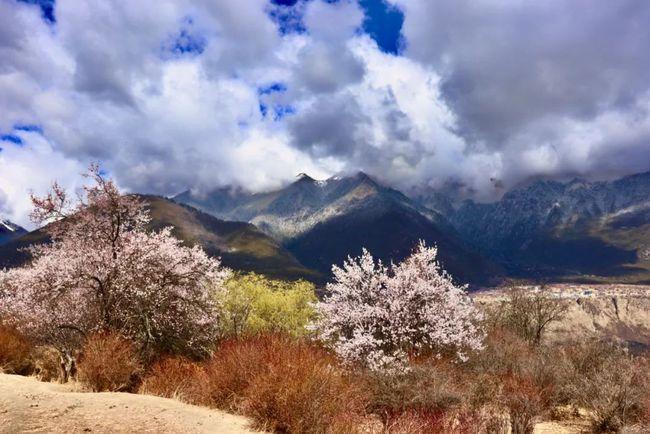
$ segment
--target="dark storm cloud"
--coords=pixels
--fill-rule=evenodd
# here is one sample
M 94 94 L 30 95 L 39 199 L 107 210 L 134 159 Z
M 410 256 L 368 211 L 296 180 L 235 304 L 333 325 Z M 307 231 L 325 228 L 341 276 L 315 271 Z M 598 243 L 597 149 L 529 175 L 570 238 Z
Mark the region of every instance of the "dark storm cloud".
M 553 118 L 567 117 L 588 122 L 607 110 L 628 110 L 650 89 L 649 71 L 650 67 L 650 2 L 641 0 L 603 1 L 582 0 L 574 1 L 472 1 L 442 0 L 433 2 L 398 0 L 407 10 L 404 30 L 408 43 L 408 55 L 434 66 L 443 76 L 442 95 L 457 115 L 459 132 L 471 141 L 482 140 L 492 147 L 501 146 L 530 124 Z M 561 135 L 562 131 L 550 132 Z
M 334 156 L 347 158 L 358 150 L 362 138 L 363 126 L 370 122 L 369 118 L 363 114 L 356 100 L 350 94 L 342 94 L 330 98 L 318 100 L 314 105 L 287 122 L 292 133 L 294 146 L 305 149 L 315 156 Z

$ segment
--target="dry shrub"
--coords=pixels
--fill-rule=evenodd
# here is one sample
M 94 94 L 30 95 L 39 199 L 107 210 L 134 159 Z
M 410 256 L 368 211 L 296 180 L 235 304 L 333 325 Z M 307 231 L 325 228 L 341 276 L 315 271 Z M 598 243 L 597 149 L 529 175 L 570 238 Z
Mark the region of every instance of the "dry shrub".
M 508 416 L 501 413 L 495 408 L 487 406 L 480 408 L 474 408 L 463 406 L 449 413 L 445 421 L 444 433 L 457 434 L 506 434 L 510 432 L 509 429 L 510 425 Z
M 363 410 L 363 402 L 356 388 L 331 360 L 307 347 L 294 349 L 292 359 L 273 364 L 270 369 L 257 375 L 252 379 L 245 406 L 245 412 L 266 427 L 278 432 L 303 433 L 311 433 L 323 432 L 333 429 L 339 432 L 349 431 L 344 428 L 347 422 L 353 423 L 355 415 L 361 414 Z
M 532 434 L 534 427 L 535 418 L 549 407 L 547 400 L 548 393 L 530 376 L 522 375 L 509 375 L 503 381 L 503 387 L 500 399 L 501 403 L 506 407 L 509 415 L 512 434 Z
M 207 386 L 208 378 L 203 366 L 195 362 L 182 358 L 165 358 L 154 364 L 149 371 L 143 381 L 139 389 L 139 393 L 144 394 L 148 394 L 177 399 L 191 404 L 202 405 L 209 404 L 209 396 Z
M 274 353 L 283 345 L 283 339 L 273 335 L 265 336 L 261 335 L 244 339 L 230 339 L 223 342 L 207 364 L 206 369 L 208 376 L 208 386 L 211 404 L 219 408 L 237 412 L 239 408 L 253 377 L 269 367 L 272 359 L 276 357 Z
M 399 375 L 383 375 L 375 373 L 369 376 L 372 393 L 371 409 L 382 418 L 387 433 L 448 433 L 452 434 L 501 433 L 508 432 L 508 419 L 501 408 L 494 405 L 498 388 L 492 376 L 485 374 L 477 374 L 471 371 L 468 366 L 448 360 L 425 359 L 412 364 L 409 370 Z M 486 395 L 476 398 L 476 393 Z
M 527 365 L 529 361 L 535 358 L 537 349 L 513 332 L 504 328 L 497 327 L 490 330 L 485 340 L 485 346 L 484 350 L 471 359 L 468 366 L 473 372 L 500 376 L 506 373 L 518 372 L 522 367 Z
M 221 346 L 207 367 L 212 403 L 221 408 L 235 409 L 253 418 L 258 428 L 285 433 L 319 433 L 354 432 L 361 421 L 365 408 L 365 396 L 363 387 L 347 375 L 340 367 L 336 359 L 321 348 L 307 342 L 274 335 L 267 335 L 247 339 L 230 341 Z
M 371 410 L 381 416 L 387 428 L 397 423 L 400 427 L 405 420 L 413 423 L 431 427 L 439 423 L 445 413 L 453 407 L 460 405 L 462 398 L 462 393 L 455 381 L 451 367 L 441 363 L 431 363 L 423 362 L 412 366 L 408 371 L 397 374 L 372 373 L 368 376 L 368 380 L 372 394 Z
M 13 328 L 6 326 L 0 324 L 0 372 L 24 375 L 29 373 L 32 368 L 30 353 L 32 349 L 30 342 Z
M 488 333 L 485 350 L 476 356 L 467 366 L 466 379 L 467 400 L 473 408 L 489 405 L 500 407 L 509 415 L 511 430 L 514 434 L 532 432 L 535 419 L 550 410 L 557 403 L 557 384 L 561 377 L 554 350 L 544 345 L 532 344 L 511 330 L 495 327 Z
M 592 428 L 596 432 L 617 432 L 624 428 L 638 424 L 646 424 L 650 421 L 647 417 L 646 409 L 650 382 L 650 365 L 647 358 L 630 356 L 625 350 L 611 343 L 595 341 L 584 343 L 576 343 L 567 349 L 565 354 L 569 362 L 564 386 L 565 392 L 574 404 L 589 410 Z
M 569 303 L 565 300 L 554 296 L 546 291 L 544 287 L 534 291 L 515 287 L 511 287 L 506 293 L 506 299 L 497 306 L 488 310 L 488 324 L 493 327 L 503 327 L 532 345 L 539 345 L 542 341 L 545 334 L 551 324 L 562 320 L 569 308 Z
M 501 415 L 494 408 L 484 409 L 473 409 L 462 406 L 445 412 L 431 412 L 407 410 L 390 419 L 384 430 L 387 434 L 506 434 L 510 433 L 508 418 Z
M 59 379 L 61 367 L 60 366 L 60 353 L 54 347 L 48 346 L 38 346 L 32 350 L 32 357 L 34 368 L 34 374 L 40 381 L 49 382 Z
M 78 365 L 78 380 L 91 388 L 93 392 L 108 391 L 129 391 L 134 385 L 138 375 L 141 371 L 141 364 L 135 347 L 133 343 L 120 335 L 112 332 L 93 334 L 85 342 Z
M 385 426 L 385 431 L 389 434 L 433 434 L 446 432 L 445 421 L 443 412 L 433 412 L 410 410 L 406 410 L 400 413 L 395 414 L 388 420 Z

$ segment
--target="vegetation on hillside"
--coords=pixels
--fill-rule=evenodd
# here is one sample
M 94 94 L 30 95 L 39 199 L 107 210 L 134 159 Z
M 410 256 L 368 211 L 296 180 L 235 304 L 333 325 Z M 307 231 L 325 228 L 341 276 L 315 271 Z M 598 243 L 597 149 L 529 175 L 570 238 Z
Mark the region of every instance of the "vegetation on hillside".
M 266 332 L 282 333 L 291 336 L 298 337 L 307 334 L 307 326 L 313 322 L 315 318 L 314 304 L 317 300 L 314 285 L 302 280 L 291 282 L 269 279 L 261 275 L 251 273 L 249 274 L 235 274 L 225 284 L 226 290 L 218 293 L 217 298 L 220 304 L 222 311 L 221 319 L 222 335 L 230 337 L 248 336 Z
M 480 310 L 437 262 L 437 250 L 421 243 L 404 261 L 386 266 L 366 252 L 333 269 L 334 277 L 319 302 L 312 285 L 303 281 L 285 282 L 254 274 L 234 274 L 198 247 L 183 246 L 166 227 L 151 231 L 148 210 L 137 197 L 124 195 L 93 165 L 89 174 L 92 181 L 79 201 L 73 204 L 57 185 L 49 196 L 34 199 L 36 220 L 56 220 L 49 227 L 52 244 L 33 247 L 34 261 L 24 267 L 0 272 L 0 369 L 14 374 L 38 373 L 45 380 L 61 365 L 60 381 L 76 378 L 92 391 L 124 391 L 154 394 L 240 413 L 251 417 L 257 428 L 283 433 L 531 433 L 536 422 L 543 419 L 580 418 L 591 432 L 613 432 L 650 425 L 650 374 L 648 357 L 632 355 L 614 343 L 597 340 L 553 342 L 545 337 L 549 324 L 562 320 L 566 302 L 537 293 L 509 292 L 497 309 Z

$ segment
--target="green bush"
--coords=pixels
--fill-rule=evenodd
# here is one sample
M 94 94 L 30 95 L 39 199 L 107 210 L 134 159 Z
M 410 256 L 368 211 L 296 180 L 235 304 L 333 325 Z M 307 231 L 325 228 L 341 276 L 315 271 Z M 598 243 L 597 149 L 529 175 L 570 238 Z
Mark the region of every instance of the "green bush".
M 268 332 L 276 332 L 288 334 L 296 337 L 306 334 L 306 327 L 313 319 L 315 314 L 313 303 L 317 301 L 313 284 L 304 281 L 288 282 L 268 279 L 263 276 L 252 273 L 232 277 L 226 284 L 226 290 L 218 295 L 223 309 L 222 328 L 226 336 L 232 336 L 251 335 Z

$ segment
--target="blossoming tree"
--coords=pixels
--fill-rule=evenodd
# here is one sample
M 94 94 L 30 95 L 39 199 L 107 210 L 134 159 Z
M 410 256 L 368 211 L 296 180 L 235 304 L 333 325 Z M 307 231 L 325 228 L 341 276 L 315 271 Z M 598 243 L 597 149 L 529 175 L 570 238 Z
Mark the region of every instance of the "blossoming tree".
M 121 194 L 113 181 L 104 177 L 97 165 L 92 165 L 86 176 L 93 182 L 72 202 L 66 192 L 55 183 L 50 193 L 43 198 L 33 197 L 33 220 L 38 223 L 50 223 L 44 227 L 52 241 L 31 247 L 32 261 L 26 266 L 0 273 L 0 316 L 13 322 L 26 334 L 38 341 L 56 346 L 64 355 L 73 352 L 89 333 L 104 330 L 116 330 L 135 341 L 146 355 L 158 351 L 199 353 L 208 349 L 217 331 L 217 308 L 211 291 L 218 290 L 228 273 L 217 259 L 209 258 L 200 247 L 186 248 L 170 234 L 170 227 L 157 232 L 146 231 L 150 216 L 144 203 L 137 196 Z
M 333 266 L 334 280 L 327 285 L 328 296 L 317 305 L 320 319 L 316 326 L 321 338 L 330 344 L 342 358 L 350 362 L 364 364 L 372 369 L 391 369 L 403 366 L 409 356 L 428 353 L 435 354 L 451 350 L 461 358 L 465 358 L 467 351 L 482 349 L 483 333 L 477 324 L 480 314 L 466 294 L 466 287 L 455 285 L 450 277 L 440 266 L 436 259 L 437 249 L 420 242 L 412 254 L 401 263 L 388 267 L 377 261 L 365 249 L 359 258 L 348 258 L 342 268 Z

